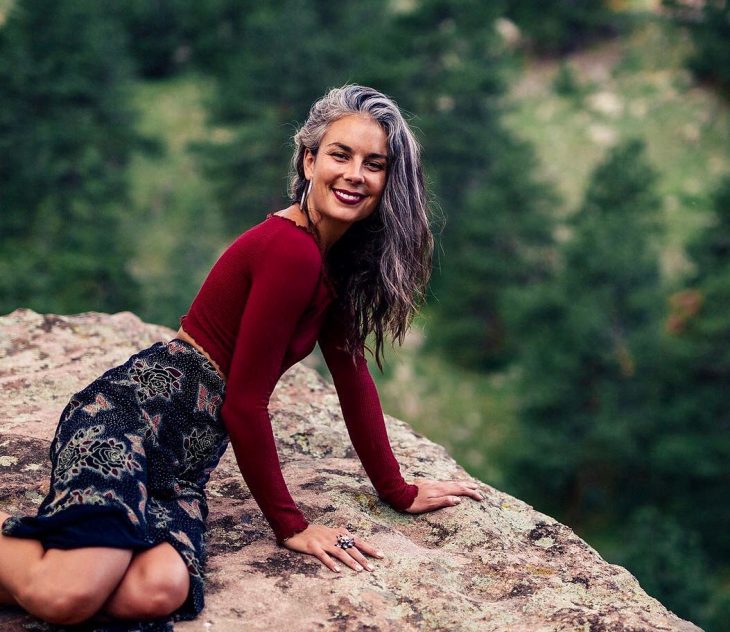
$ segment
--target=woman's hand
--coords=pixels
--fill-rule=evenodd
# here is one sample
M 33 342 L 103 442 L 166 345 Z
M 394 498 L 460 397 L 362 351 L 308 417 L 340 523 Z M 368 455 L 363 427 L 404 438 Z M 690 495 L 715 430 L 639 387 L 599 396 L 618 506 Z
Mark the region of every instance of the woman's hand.
M 484 498 L 478 490 L 479 484 L 472 481 L 448 481 L 420 480 L 416 483 L 419 491 L 413 502 L 405 511 L 409 513 L 422 513 L 458 504 L 462 501 L 458 496 L 469 496 L 480 501 Z
M 284 546 L 292 550 L 312 555 L 316 557 L 327 567 L 338 573 L 341 569 L 332 558 L 336 558 L 354 570 L 361 571 L 365 568 L 370 571 L 374 570 L 362 553 L 363 552 L 377 558 L 381 558 L 385 556 L 364 540 L 356 536 L 352 536 L 343 528 L 333 528 L 317 524 L 310 524 L 306 529 L 290 537 L 284 542 Z M 354 538 L 354 546 L 344 549 L 336 546 L 338 534 Z

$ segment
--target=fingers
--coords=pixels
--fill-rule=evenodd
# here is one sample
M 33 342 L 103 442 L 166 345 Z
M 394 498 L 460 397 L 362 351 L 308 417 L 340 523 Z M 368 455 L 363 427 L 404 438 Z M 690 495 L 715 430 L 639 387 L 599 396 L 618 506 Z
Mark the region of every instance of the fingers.
M 380 558 L 384 557 L 383 553 L 370 544 L 366 541 L 358 537 L 354 538 L 355 547 L 361 551 L 373 557 Z M 349 551 L 353 551 L 354 547 L 347 550 Z
M 432 511 L 441 508 L 460 504 L 461 500 L 460 496 L 467 496 L 481 502 L 485 496 L 479 491 L 480 483 L 472 481 L 445 481 L 423 480 L 419 483 L 419 497 L 412 507 L 413 513 L 425 511 Z
M 365 567 L 369 570 L 373 570 L 367 561 L 358 550 L 354 546 L 345 550 L 338 547 L 334 547 L 329 553 L 334 556 L 347 566 L 357 571 L 363 571 Z
M 363 568 L 369 571 L 373 571 L 374 568 L 361 552 L 355 546 L 350 548 L 345 551 Z
M 461 499 L 457 496 L 440 496 L 429 499 L 429 506 L 430 510 L 433 510 L 445 507 L 453 506 L 457 505 L 461 503 Z
M 365 552 L 379 558 L 384 558 L 383 554 L 365 541 L 359 538 L 353 537 L 354 546 L 344 549 L 335 545 L 322 547 L 317 551 L 313 553 L 321 562 L 331 570 L 339 573 L 341 569 L 336 560 L 358 572 L 365 570 L 372 571 L 375 569 L 363 554 Z
M 341 572 L 340 566 L 332 559 L 333 557 L 354 570 L 359 571 L 366 569 L 370 571 L 375 570 L 367 561 L 362 554 L 353 547 L 346 551 L 338 547 L 333 547 L 326 550 L 322 549 L 314 555 L 328 568 L 334 572 Z
M 483 496 L 479 491 L 480 484 L 472 481 L 441 481 L 433 485 L 433 497 L 446 496 L 453 496 L 452 500 L 458 500 L 457 496 L 468 496 L 478 500 L 482 500 Z
M 330 557 L 327 552 L 322 549 L 311 553 L 316 557 L 328 568 L 334 572 L 340 572 L 340 568 Z
M 358 571 L 365 569 L 371 571 L 375 569 L 363 554 L 363 552 L 378 558 L 383 558 L 384 554 L 359 537 L 351 536 L 353 540 L 354 545 L 345 549 L 335 546 L 332 554 L 342 561 L 351 568 Z
M 484 499 L 484 497 L 479 491 L 479 484 L 472 482 L 461 482 L 456 484 L 460 490 L 460 495 L 468 496 L 475 499 L 480 501 Z

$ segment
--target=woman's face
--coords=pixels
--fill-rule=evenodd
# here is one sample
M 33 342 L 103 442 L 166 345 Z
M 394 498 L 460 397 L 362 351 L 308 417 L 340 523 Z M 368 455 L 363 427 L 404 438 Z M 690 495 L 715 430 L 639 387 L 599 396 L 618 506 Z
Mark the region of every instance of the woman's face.
M 339 119 L 330 124 L 323 137 L 316 157 L 309 149 L 305 150 L 304 161 L 305 176 L 312 184 L 307 203 L 309 209 L 315 211 L 313 218 L 316 223 L 320 215 L 349 224 L 366 218 L 377 208 L 385 186 L 387 171 L 387 138 L 384 130 L 375 120 L 368 116 L 353 114 Z

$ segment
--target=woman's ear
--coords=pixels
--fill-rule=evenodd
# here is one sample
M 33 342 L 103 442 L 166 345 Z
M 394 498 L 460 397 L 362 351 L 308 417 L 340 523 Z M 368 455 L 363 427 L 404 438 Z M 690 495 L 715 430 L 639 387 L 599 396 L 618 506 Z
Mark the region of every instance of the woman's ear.
M 304 174 L 306 179 L 311 181 L 313 175 L 315 156 L 313 152 L 309 148 L 305 148 L 304 153 L 303 162 Z

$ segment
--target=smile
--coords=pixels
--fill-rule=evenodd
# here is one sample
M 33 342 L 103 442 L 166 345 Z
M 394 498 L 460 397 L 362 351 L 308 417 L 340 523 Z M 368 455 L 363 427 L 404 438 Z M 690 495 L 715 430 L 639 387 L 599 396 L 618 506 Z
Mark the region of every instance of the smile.
M 365 195 L 342 190 L 338 189 L 332 189 L 335 196 L 338 200 L 346 204 L 353 205 L 358 203 L 366 197 Z

